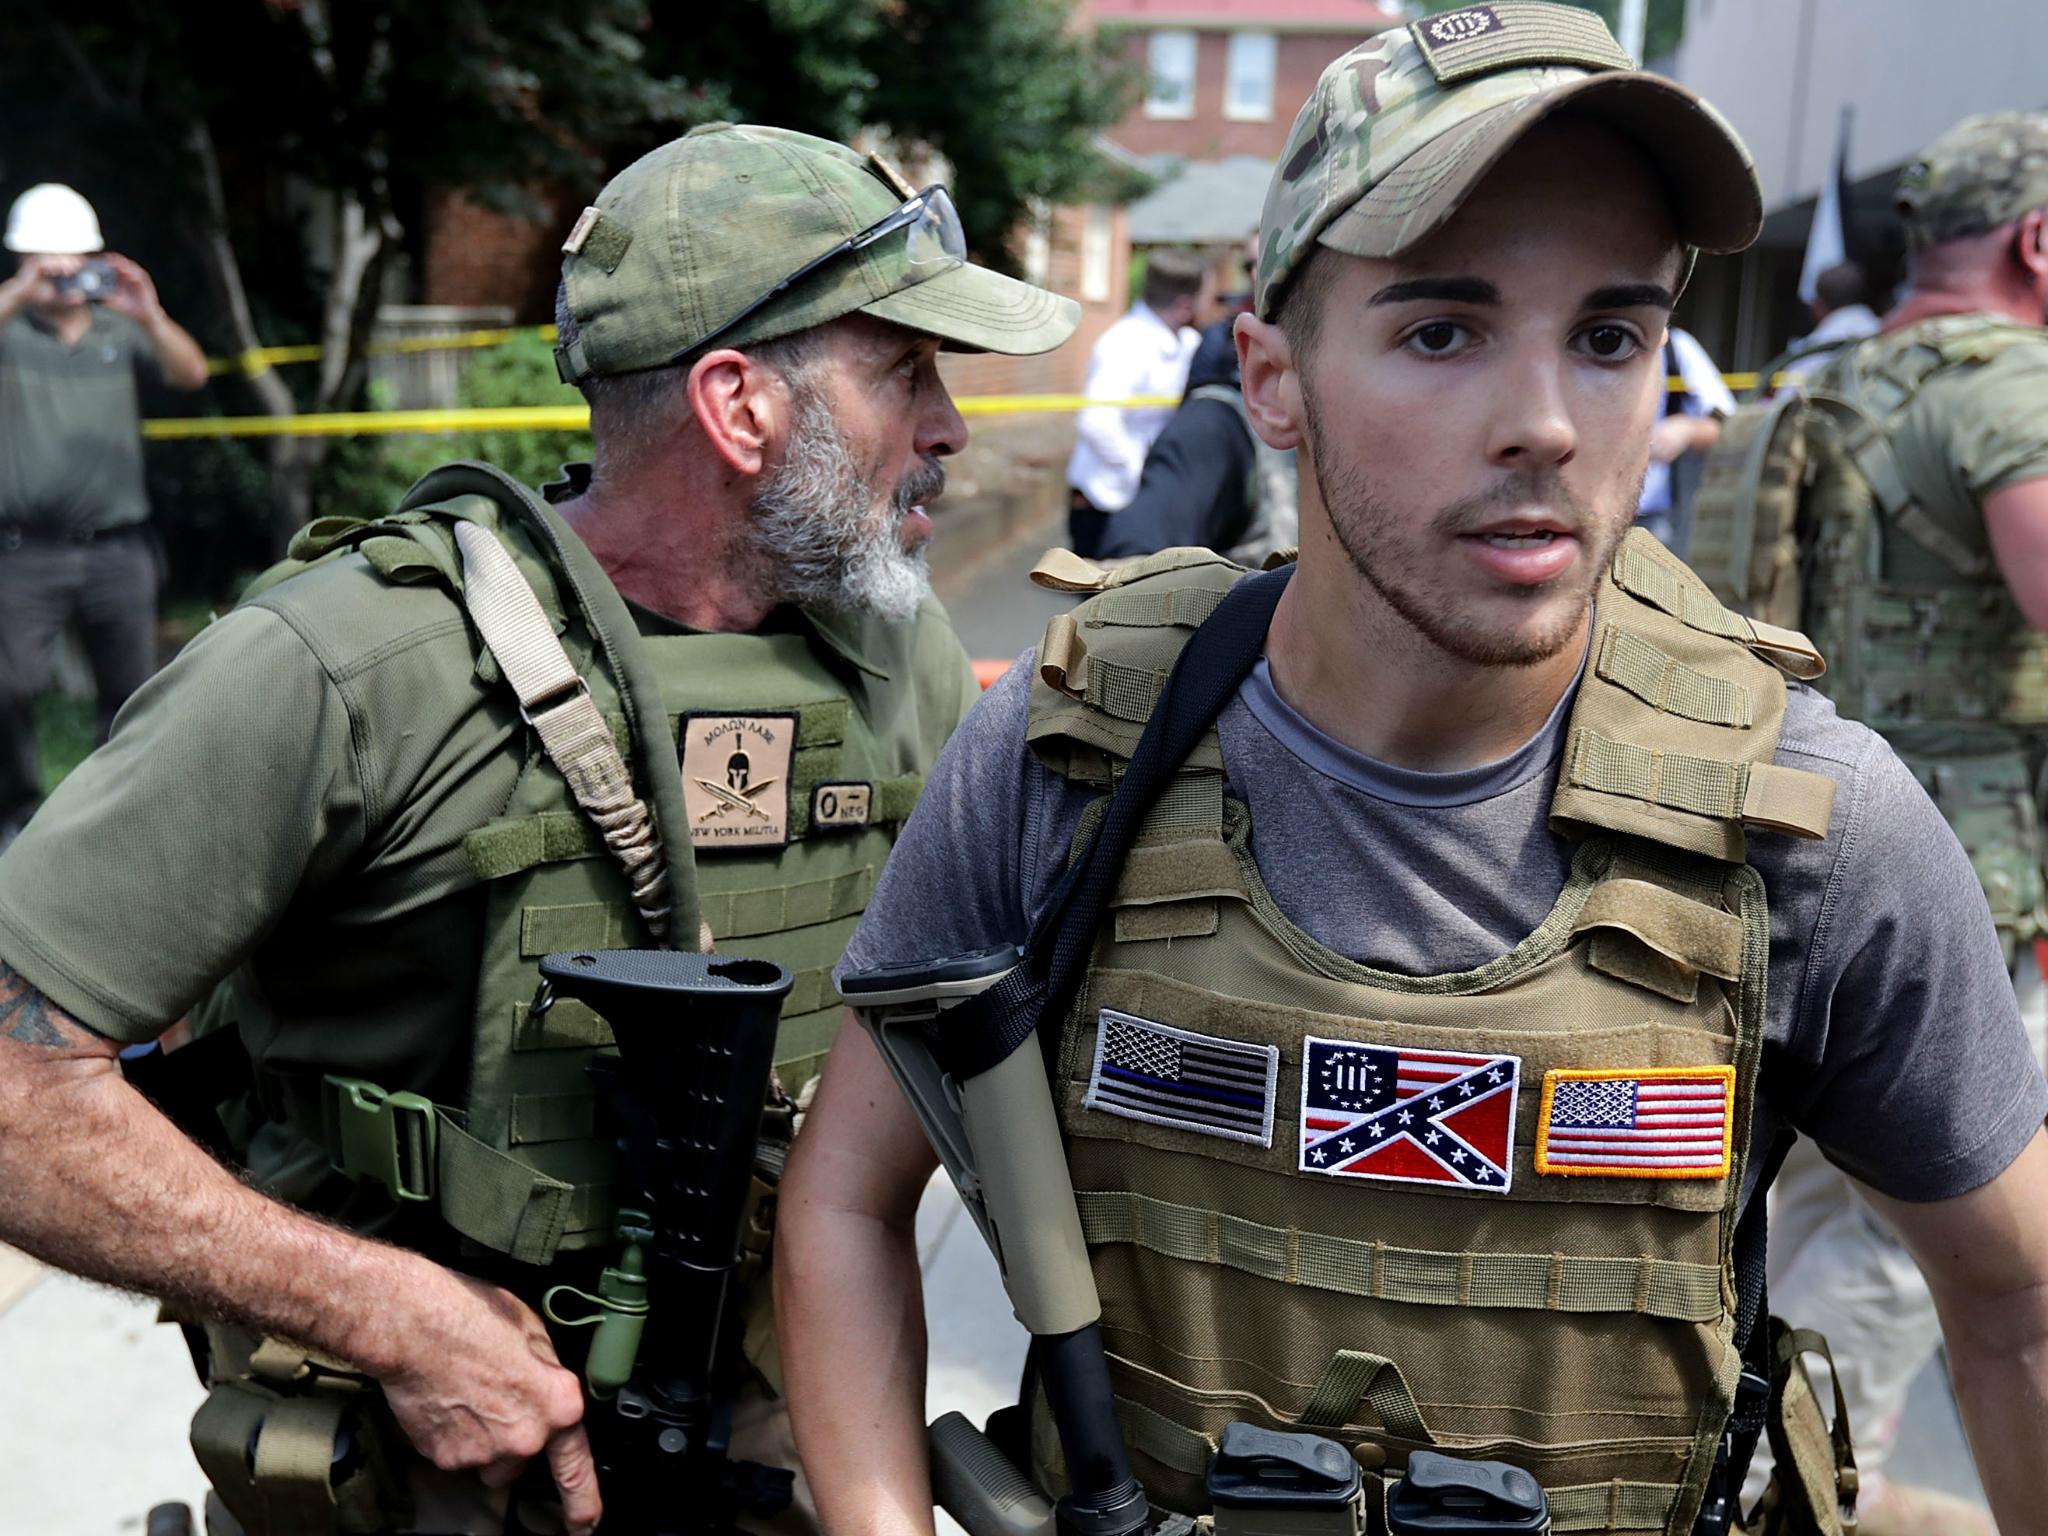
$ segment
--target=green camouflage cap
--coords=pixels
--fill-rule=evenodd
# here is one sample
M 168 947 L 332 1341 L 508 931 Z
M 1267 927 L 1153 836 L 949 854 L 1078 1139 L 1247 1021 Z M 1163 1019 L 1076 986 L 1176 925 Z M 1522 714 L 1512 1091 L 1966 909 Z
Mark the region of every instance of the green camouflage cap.
M 1683 242 L 1718 253 L 1745 248 L 1762 228 L 1762 198 L 1751 158 L 1731 126 L 1698 95 L 1660 76 L 1638 71 L 1598 17 L 1580 7 L 1529 0 L 1503 0 L 1440 13 L 1382 32 L 1329 64 L 1296 120 L 1268 190 L 1262 221 L 1255 308 L 1270 321 L 1287 280 L 1316 243 L 1358 257 L 1391 257 L 1410 249 L 1441 228 L 1508 149 L 1533 126 L 1562 107 L 1612 123 L 1640 147 L 1660 171 Z
M 888 216 L 914 193 L 884 161 L 821 138 L 767 126 L 711 123 L 649 153 L 615 176 L 577 221 L 563 246 L 565 295 L 579 332 L 574 344 L 557 348 L 558 369 L 566 381 L 668 365 L 806 263 Z M 967 263 L 912 284 L 906 243 L 884 239 L 832 261 L 720 338 L 720 345 L 745 346 L 808 328 L 857 311 L 940 337 L 953 348 L 1028 355 L 1053 349 L 1073 333 L 1080 311 L 1070 299 Z
M 2048 207 L 2048 113 L 2012 111 L 1969 117 L 1945 132 L 1902 171 L 1894 198 L 1912 247 L 1919 248 L 1979 235 L 2013 222 L 2029 211 Z

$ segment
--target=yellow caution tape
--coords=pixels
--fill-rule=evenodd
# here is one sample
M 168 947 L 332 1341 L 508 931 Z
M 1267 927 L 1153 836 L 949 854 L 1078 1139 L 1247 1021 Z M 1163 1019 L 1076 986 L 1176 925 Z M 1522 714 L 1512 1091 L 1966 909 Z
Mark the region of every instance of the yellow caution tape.
M 351 412 L 266 416 L 158 418 L 142 423 L 143 437 L 153 440 L 287 436 L 356 436 L 473 431 L 583 431 L 588 429 L 589 411 L 584 405 Z M 1179 397 L 1158 395 L 1103 401 L 1076 394 L 968 396 L 953 401 L 963 417 L 1075 412 L 1090 406 L 1114 408 L 1176 407 Z M 1758 374 L 1724 374 L 1732 389 L 1747 389 L 1755 384 Z M 392 350 L 424 350 L 424 345 L 394 344 Z M 480 333 L 503 340 L 517 332 Z M 1678 391 L 1683 386 L 1674 378 L 1669 388 Z M 442 338 L 419 338 L 420 343 L 438 342 Z M 1778 383 L 1786 382 L 1792 375 L 1779 375 Z
M 589 418 L 587 405 L 328 413 L 273 416 L 163 418 L 143 422 L 143 437 L 153 440 L 279 436 L 341 436 L 470 431 L 587 431 Z M 1075 411 L 1087 405 L 1116 407 L 1170 407 L 1179 403 L 1176 396 L 1146 396 L 1114 401 L 1091 401 L 1079 395 L 971 396 L 954 401 L 963 416 Z
M 551 344 L 556 338 L 556 328 L 551 325 L 503 328 L 449 334 L 402 338 L 370 343 L 369 355 L 387 355 L 495 347 L 528 334 Z M 240 374 L 251 378 L 277 365 L 316 361 L 324 355 L 324 347 L 317 343 L 253 348 L 234 358 L 209 358 L 206 363 L 210 375 Z

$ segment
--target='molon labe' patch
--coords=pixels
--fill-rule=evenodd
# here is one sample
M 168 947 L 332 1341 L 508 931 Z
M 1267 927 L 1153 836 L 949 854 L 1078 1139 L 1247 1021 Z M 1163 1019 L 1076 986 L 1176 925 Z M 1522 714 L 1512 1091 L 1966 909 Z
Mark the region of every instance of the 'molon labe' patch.
M 869 818 L 872 799 L 872 786 L 865 782 L 820 783 L 813 790 L 810 808 L 810 825 L 813 830 L 851 829 L 866 825 Z
M 1085 1108 L 1178 1129 L 1266 1146 L 1271 1146 L 1278 1061 L 1277 1047 L 1206 1036 L 1104 1007 L 1101 1013 Z
M 1305 1037 L 1299 1167 L 1303 1173 L 1400 1182 L 1418 1182 L 1499 1192 L 1510 1188 L 1520 1058 L 1510 1055 L 1451 1052 Z
M 788 841 L 791 765 L 796 733 L 796 715 L 784 714 L 697 715 L 684 718 L 680 732 L 679 753 L 693 844 L 698 851 L 784 845 Z
M 1734 1067 L 1725 1065 L 1682 1068 L 1554 1069 L 1544 1075 L 1536 1156 L 1536 1168 L 1542 1174 L 1677 1179 L 1725 1178 L 1731 1166 Z

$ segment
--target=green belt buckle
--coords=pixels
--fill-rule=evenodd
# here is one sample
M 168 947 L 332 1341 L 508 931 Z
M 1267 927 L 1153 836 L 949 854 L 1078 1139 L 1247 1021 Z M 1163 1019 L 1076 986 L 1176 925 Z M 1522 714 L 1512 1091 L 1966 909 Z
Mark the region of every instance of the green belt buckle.
M 412 1092 L 389 1092 L 365 1080 L 330 1075 L 323 1078 L 323 1100 L 331 1165 L 345 1176 L 378 1182 L 397 1200 L 422 1202 L 434 1199 L 437 1140 L 436 1112 L 430 1100 Z

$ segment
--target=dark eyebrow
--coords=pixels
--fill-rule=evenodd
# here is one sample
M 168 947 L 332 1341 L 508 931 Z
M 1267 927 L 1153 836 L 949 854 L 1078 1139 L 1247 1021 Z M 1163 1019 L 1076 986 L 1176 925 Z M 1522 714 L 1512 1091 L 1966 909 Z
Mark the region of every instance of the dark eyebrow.
M 1417 278 L 1394 283 L 1377 291 L 1368 302 L 1372 305 L 1393 304 L 1420 300 L 1427 300 L 1497 306 L 1501 301 L 1500 291 L 1493 283 L 1474 277 L 1447 277 L 1443 278 Z
M 1596 289 L 1586 297 L 1583 307 L 1590 310 L 1617 309 L 1645 306 L 1669 311 L 1675 307 L 1675 296 L 1669 289 L 1657 284 L 1621 284 Z

